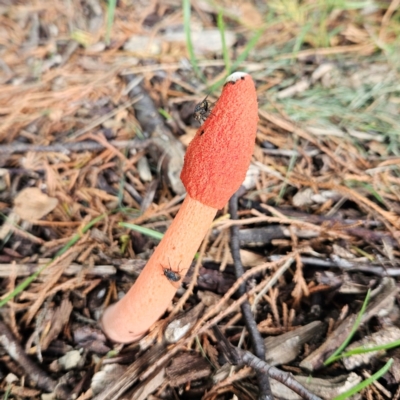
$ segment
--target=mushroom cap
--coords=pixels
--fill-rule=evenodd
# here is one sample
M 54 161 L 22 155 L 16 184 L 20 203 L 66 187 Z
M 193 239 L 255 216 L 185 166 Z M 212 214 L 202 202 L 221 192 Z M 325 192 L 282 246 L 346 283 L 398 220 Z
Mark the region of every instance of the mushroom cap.
M 219 209 L 225 206 L 229 199 L 240 186 L 244 179 L 252 157 L 256 135 L 258 119 L 258 110 L 257 97 L 254 82 L 249 74 L 241 72 L 235 72 L 227 78 L 220 97 L 204 124 L 199 128 L 194 138 L 188 146 L 181 175 L 181 179 L 190 197 L 208 206 Z

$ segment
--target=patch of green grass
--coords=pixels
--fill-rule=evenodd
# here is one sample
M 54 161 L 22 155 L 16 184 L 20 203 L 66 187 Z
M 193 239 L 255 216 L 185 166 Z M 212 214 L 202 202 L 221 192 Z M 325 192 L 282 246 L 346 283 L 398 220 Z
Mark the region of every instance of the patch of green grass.
M 338 25 L 332 24 L 331 15 L 345 11 L 351 12 L 363 9 L 371 4 L 368 0 L 355 1 L 335 0 L 319 0 L 305 2 L 301 0 L 273 0 L 268 2 L 271 12 L 275 15 L 274 19 L 275 21 L 298 29 L 297 42 L 304 42 L 310 45 L 314 48 L 319 48 L 330 47 L 333 38 L 341 32 L 345 27 L 345 25 Z M 299 47 L 295 46 L 294 50 Z M 363 21 L 359 21 L 361 25 Z M 355 14 L 355 17 L 360 14 Z
M 384 65 L 382 58 L 369 58 L 357 65 L 353 62 L 349 66 L 342 62 L 336 63 L 337 67 L 329 73 L 332 78 L 332 86 L 318 82 L 310 85 L 308 89 L 287 98 L 279 98 L 278 93 L 283 89 L 291 86 L 300 80 L 301 76 L 291 75 L 288 67 L 281 63 L 280 66 L 287 71 L 287 76 L 280 84 L 269 91 L 268 96 L 273 98 L 273 102 L 266 102 L 261 107 L 271 112 L 276 112 L 275 105 L 281 106 L 286 114 L 294 121 L 316 127 L 335 130 L 340 129 L 343 133 L 343 137 L 357 145 L 363 143 L 359 139 L 355 139 L 347 134 L 348 130 L 368 133 L 374 135 L 379 142 L 387 143 L 387 154 L 400 155 L 400 121 L 398 117 L 400 98 L 400 85 L 395 70 L 388 69 L 387 72 L 382 72 L 382 81 L 377 83 L 374 77 L 380 65 Z M 275 74 L 274 62 L 270 64 L 271 74 Z M 358 149 L 362 152 L 362 146 Z
M 317 127 L 342 130 L 344 139 L 352 142 L 362 156 L 365 151 L 362 139 L 347 134 L 348 129 L 376 136 L 377 140 L 387 145 L 387 155 L 400 156 L 400 122 L 399 116 L 400 93 L 399 75 L 400 69 L 400 10 L 395 11 L 385 27 L 387 42 L 379 37 L 380 28 L 373 17 L 356 11 L 369 7 L 371 1 L 319 0 L 305 2 L 300 0 L 271 0 L 268 4 L 270 9 L 264 20 L 269 21 L 268 14 L 274 15 L 274 20 L 268 23 L 269 28 L 274 24 L 278 24 L 283 32 L 290 32 L 290 38 L 283 43 L 261 49 L 254 55 L 253 59 L 267 66 L 262 76 L 277 75 L 283 80 L 269 91 L 265 106 L 262 98 L 259 104 L 269 111 L 276 112 L 275 106 L 280 109 L 294 121 Z M 329 74 L 330 82 L 311 82 L 309 89 L 286 98 L 279 98 L 278 92 L 294 84 L 309 74 L 311 70 L 308 66 L 297 59 L 298 52 L 310 47 L 316 49 L 346 44 L 341 32 L 348 27 L 349 19 L 360 32 L 361 43 L 374 43 L 377 51 L 371 56 L 361 56 L 357 53 L 332 54 L 322 57 L 334 65 L 334 69 Z M 382 8 L 382 12 L 386 11 L 388 4 L 379 3 L 375 6 Z M 367 39 L 362 37 L 362 32 L 369 34 Z M 363 27 L 368 26 L 372 27 L 367 33 Z M 272 97 L 273 102 L 267 102 Z

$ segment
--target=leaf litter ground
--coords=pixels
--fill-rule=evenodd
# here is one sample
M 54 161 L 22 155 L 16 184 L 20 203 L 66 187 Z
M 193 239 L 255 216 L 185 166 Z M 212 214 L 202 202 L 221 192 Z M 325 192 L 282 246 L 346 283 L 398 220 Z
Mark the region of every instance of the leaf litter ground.
M 96 1 L 5 3 L 1 5 L 0 142 L 0 203 L 2 215 L 0 263 L 2 304 L 1 341 L 1 386 L 6 398 L 133 398 L 231 398 L 257 398 L 257 385 L 252 368 L 231 368 L 223 357 L 211 327 L 216 322 L 231 344 L 251 351 L 251 344 L 244 326 L 236 288 L 245 280 L 259 331 L 265 340 L 267 361 L 292 374 L 320 398 L 331 398 L 377 371 L 391 357 L 392 367 L 381 379 L 361 392 L 362 398 L 400 398 L 398 350 L 339 361 L 326 368 L 322 363 L 347 337 L 369 288 L 373 295 L 353 342 L 368 346 L 399 341 L 398 285 L 400 245 L 400 157 L 399 2 L 394 0 L 383 5 L 300 2 L 272 2 L 266 6 L 194 3 L 190 20 L 193 50 L 201 77 L 192 70 L 188 57 L 181 3 L 176 2 L 135 5 L 117 4 L 109 45 L 105 44 L 106 8 Z M 176 297 L 175 304 L 139 346 L 118 347 L 107 341 L 97 323 L 103 309 L 127 291 L 159 241 L 118 224 L 125 221 L 163 234 L 181 204 L 184 191 L 178 173 L 187 146 L 198 127 L 192 110 L 228 72 L 228 61 L 249 52 L 239 68 L 251 73 L 257 85 L 260 119 L 252 165 L 239 197 L 240 228 L 238 235 L 245 278 L 235 278 L 229 246 L 231 225 L 227 208 L 220 211 L 193 267 Z M 168 323 L 177 318 L 194 327 L 189 337 L 173 341 L 175 331 Z M 287 399 L 292 397 L 273 381 L 273 393 Z M 224 19 L 224 42 L 215 22 L 219 12 Z M 210 101 L 217 101 L 219 89 L 212 90 Z M 29 284 L 14 292 L 29 277 Z

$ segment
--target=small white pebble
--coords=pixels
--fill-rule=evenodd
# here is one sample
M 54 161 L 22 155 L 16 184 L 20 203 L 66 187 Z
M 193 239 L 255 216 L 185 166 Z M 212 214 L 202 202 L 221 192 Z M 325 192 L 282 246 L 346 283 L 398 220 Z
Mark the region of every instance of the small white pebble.
M 15 374 L 11 373 L 7 374 L 7 375 L 5 379 L 5 383 L 6 382 L 9 384 L 11 384 L 18 381 L 19 379 Z
M 74 368 L 77 367 L 82 358 L 79 350 L 73 350 L 68 352 L 65 355 L 58 359 L 58 362 L 61 367 L 65 370 L 69 370 Z
M 173 320 L 168 326 L 165 331 L 165 337 L 168 343 L 175 343 L 187 333 L 191 327 L 190 323 L 184 324 L 186 325 L 181 326 L 182 320 Z

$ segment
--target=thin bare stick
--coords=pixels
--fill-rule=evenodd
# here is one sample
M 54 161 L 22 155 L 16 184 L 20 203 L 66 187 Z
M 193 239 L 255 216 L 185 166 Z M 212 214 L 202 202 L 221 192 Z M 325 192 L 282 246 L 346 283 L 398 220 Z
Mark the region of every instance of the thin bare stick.
M 263 338 L 258 330 L 256 321 L 249 302 L 248 300 L 245 300 L 241 306 L 242 314 L 253 345 L 254 352 L 261 360 L 265 360 L 265 347 Z M 233 225 L 230 230 L 231 234 L 230 247 L 234 264 L 236 277 L 239 278 L 244 275 L 244 269 L 242 264 L 240 255 L 239 232 L 238 226 Z M 270 383 L 267 374 L 264 374 L 257 371 L 257 377 L 260 393 L 258 399 L 273 400 L 273 398 Z M 238 220 L 238 195 L 237 191 L 231 198 L 229 202 L 229 210 L 232 220 Z M 246 284 L 244 283 L 238 288 L 238 293 L 243 296 L 246 292 Z
M 0 342 L 3 347 L 8 353 L 12 359 L 18 363 L 24 370 L 31 380 L 32 380 L 36 383 L 38 387 L 48 392 L 53 392 L 57 383 L 34 363 L 27 355 L 8 327 L 4 322 L 0 321 Z
M 224 354 L 232 365 L 247 365 L 259 372 L 270 376 L 288 387 L 304 399 L 309 400 L 322 400 L 320 397 L 316 396 L 295 380 L 292 374 L 280 370 L 272 366 L 261 360 L 251 353 L 251 352 L 240 349 L 231 345 L 216 325 L 212 329 Z
M 39 145 L 15 142 L 7 145 L 0 145 L 0 154 L 13 154 L 29 152 L 58 152 L 68 154 L 72 152 L 95 151 L 101 150 L 105 148 L 104 144 L 94 141 L 87 140 L 83 141 L 62 143 L 57 143 L 49 145 Z M 151 140 L 112 140 L 109 142 L 113 147 L 121 149 L 142 149 L 148 146 L 151 142 Z

